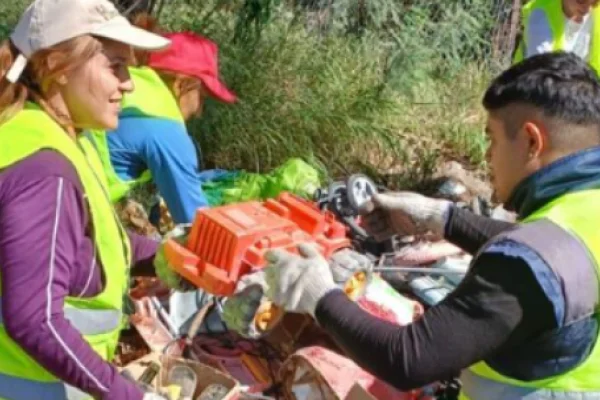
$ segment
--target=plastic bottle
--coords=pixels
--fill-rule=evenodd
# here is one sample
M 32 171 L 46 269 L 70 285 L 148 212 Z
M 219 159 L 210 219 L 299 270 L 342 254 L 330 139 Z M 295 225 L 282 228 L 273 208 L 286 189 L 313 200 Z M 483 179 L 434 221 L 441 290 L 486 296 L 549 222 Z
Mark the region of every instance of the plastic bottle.
M 197 378 L 196 374 L 193 369 L 185 365 L 180 364 L 172 367 L 169 371 L 167 379 L 169 385 L 176 385 L 182 388 L 181 389 L 180 396 L 178 400 L 192 400 L 196 388 L 197 382 Z

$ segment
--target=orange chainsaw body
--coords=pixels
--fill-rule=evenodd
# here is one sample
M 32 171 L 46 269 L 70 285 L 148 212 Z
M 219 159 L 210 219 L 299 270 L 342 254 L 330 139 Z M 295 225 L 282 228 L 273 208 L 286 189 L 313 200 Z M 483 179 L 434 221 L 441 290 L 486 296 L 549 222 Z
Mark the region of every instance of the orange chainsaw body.
M 302 243 L 315 243 L 325 258 L 329 258 L 334 252 L 350 246 L 345 226 L 330 212 L 320 210 L 312 203 L 288 193 L 283 193 L 276 199 L 270 199 L 264 202 L 254 201 L 198 210 L 185 246 L 173 240 L 166 242 L 165 255 L 172 268 L 186 279 L 200 288 L 214 295 L 225 296 L 232 295 L 240 278 L 247 274 L 258 270 L 266 266 L 265 252 L 275 249 L 284 249 L 297 254 L 297 246 Z

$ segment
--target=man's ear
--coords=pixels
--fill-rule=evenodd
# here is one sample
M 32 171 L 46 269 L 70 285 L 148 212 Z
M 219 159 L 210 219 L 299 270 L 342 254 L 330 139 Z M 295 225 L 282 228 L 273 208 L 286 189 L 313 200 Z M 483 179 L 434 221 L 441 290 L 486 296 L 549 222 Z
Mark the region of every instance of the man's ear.
M 535 121 L 526 121 L 523 125 L 523 129 L 526 135 L 526 139 L 528 142 L 528 158 L 531 160 L 536 158 L 540 158 L 543 152 L 547 151 L 549 146 L 548 133 L 547 128 L 543 125 Z

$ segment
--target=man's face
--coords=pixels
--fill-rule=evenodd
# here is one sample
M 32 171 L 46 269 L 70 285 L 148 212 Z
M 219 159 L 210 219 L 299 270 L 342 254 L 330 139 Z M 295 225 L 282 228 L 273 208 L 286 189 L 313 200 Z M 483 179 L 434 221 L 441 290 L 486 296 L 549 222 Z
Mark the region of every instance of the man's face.
M 531 173 L 530 158 L 530 142 L 526 133 L 519 127 L 515 123 L 516 131 L 511 132 L 513 124 L 509 123 L 505 120 L 508 113 L 504 112 L 490 112 L 488 115 L 486 130 L 490 143 L 487 153 L 487 160 L 491 168 L 492 182 L 495 193 L 496 200 L 503 203 L 506 202 L 519 182 Z
M 563 9 L 567 17 L 577 22 L 581 22 L 584 16 L 588 14 L 591 8 L 597 6 L 600 0 L 563 0 Z

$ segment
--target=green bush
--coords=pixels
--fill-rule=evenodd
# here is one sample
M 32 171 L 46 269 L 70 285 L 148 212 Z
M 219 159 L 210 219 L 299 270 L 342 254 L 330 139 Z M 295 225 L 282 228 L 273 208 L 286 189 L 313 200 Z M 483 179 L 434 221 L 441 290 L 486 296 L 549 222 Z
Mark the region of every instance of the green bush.
M 9 0 L 0 2 L 0 41 L 4 41 L 10 34 L 13 28 L 29 1 L 25 0 L 15 0 L 7 1 Z
M 330 169 L 344 167 L 355 155 L 354 146 L 366 142 L 393 138 L 393 130 L 389 118 L 400 111 L 394 93 L 386 88 L 381 54 L 373 51 L 374 42 L 369 40 L 353 40 L 332 37 L 322 41 L 306 34 L 299 27 L 293 27 L 284 32 L 274 26 L 269 28 L 259 45 L 249 50 L 239 46 L 228 47 L 223 64 L 224 79 L 239 93 L 240 103 L 232 106 L 210 105 L 197 127 L 204 148 L 214 162 L 222 166 L 258 169 L 270 169 L 290 157 L 299 156 L 316 161 Z

